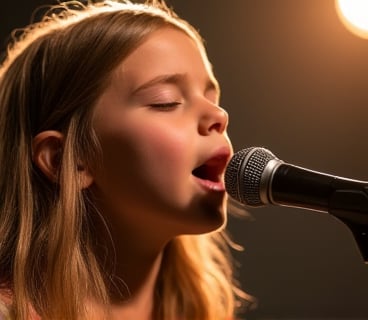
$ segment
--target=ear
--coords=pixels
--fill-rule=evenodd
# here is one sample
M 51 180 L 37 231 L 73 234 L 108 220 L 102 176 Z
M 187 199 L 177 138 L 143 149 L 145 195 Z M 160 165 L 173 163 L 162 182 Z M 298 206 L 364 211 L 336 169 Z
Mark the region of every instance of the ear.
M 38 168 L 44 173 L 49 180 L 56 183 L 58 180 L 58 173 L 59 175 L 61 157 L 64 144 L 64 138 L 63 134 L 58 131 L 48 130 L 49 131 L 44 131 L 36 135 L 33 139 L 32 147 L 33 153 L 33 161 Z M 83 189 L 89 187 L 93 181 L 93 177 L 89 170 L 83 165 L 78 164 L 77 168 L 79 173 L 81 176 L 81 188 Z
M 38 168 L 44 173 L 49 180 L 53 182 L 57 182 L 58 175 L 63 145 L 63 134 L 57 131 L 50 130 L 44 131 L 38 134 L 33 138 L 32 149 L 33 157 L 33 161 Z

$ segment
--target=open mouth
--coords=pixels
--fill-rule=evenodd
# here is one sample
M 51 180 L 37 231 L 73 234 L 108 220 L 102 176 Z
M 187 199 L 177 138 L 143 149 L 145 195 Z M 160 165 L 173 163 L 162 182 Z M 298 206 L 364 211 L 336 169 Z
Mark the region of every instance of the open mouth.
M 203 164 L 196 168 L 192 171 L 192 175 L 197 178 L 200 184 L 207 189 L 218 191 L 224 191 L 225 189 L 223 178 L 224 171 L 227 163 L 227 156 L 218 156 L 210 159 Z
M 220 180 L 221 171 L 220 171 L 218 167 L 214 166 L 211 166 L 207 164 L 203 164 L 192 171 L 192 174 L 196 177 L 203 180 L 208 180 L 214 182 L 219 182 Z

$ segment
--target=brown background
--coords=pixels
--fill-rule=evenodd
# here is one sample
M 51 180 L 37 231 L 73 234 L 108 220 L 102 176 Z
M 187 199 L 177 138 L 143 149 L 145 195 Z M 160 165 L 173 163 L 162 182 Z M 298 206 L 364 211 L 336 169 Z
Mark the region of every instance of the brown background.
M 170 0 L 170 4 L 185 18 L 197 27 L 207 42 L 208 52 L 222 87 L 222 104 L 230 113 L 230 134 L 236 150 L 250 146 L 265 146 L 283 160 L 298 165 L 336 175 L 368 181 L 368 143 L 367 139 L 368 107 L 368 41 L 355 36 L 345 29 L 339 20 L 332 0 Z M 250 211 L 255 221 L 230 219 L 230 229 L 236 241 L 244 246 L 246 250 L 236 256 L 241 264 L 239 275 L 245 290 L 259 298 L 259 308 L 248 315 L 247 320 L 258 319 L 368 319 L 368 266 L 364 264 L 350 231 L 340 222 L 329 215 L 297 209 L 267 207 Z M 0 36 L 4 44 L 11 29 L 27 24 L 31 12 L 39 5 L 50 1 L 1 1 L 0 18 Z

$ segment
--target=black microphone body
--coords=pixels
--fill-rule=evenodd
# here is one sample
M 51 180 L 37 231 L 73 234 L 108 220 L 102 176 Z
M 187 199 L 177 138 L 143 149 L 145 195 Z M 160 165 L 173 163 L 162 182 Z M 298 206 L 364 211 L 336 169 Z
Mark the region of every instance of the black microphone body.
M 232 198 L 247 206 L 256 207 L 270 204 L 327 212 L 343 221 L 352 231 L 366 261 L 368 260 L 368 182 L 339 177 L 307 169 L 286 163 L 280 160 L 267 149 L 258 147 L 252 147 L 237 152 L 231 160 L 226 170 L 225 177 L 226 190 Z
M 281 164 L 274 172 L 270 180 L 270 185 L 268 194 L 270 203 L 275 204 L 297 207 L 319 211 L 326 212 L 338 217 L 351 219 L 354 222 L 368 225 L 368 195 L 367 193 L 368 183 L 363 181 L 348 179 L 321 173 L 288 164 Z

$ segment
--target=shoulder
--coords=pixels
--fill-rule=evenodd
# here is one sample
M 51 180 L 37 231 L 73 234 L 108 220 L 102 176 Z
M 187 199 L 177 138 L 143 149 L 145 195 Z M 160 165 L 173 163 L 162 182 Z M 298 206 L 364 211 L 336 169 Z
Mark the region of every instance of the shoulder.
M 0 320 L 12 320 L 13 318 L 11 310 L 11 308 L 13 300 L 13 296 L 11 290 L 5 289 L 0 289 Z M 30 309 L 30 316 L 28 320 L 42 320 L 41 318 L 35 311 L 31 306 Z
M 10 320 L 11 318 L 10 312 L 10 308 L 12 301 L 12 296 L 10 290 L 0 289 L 0 320 Z

